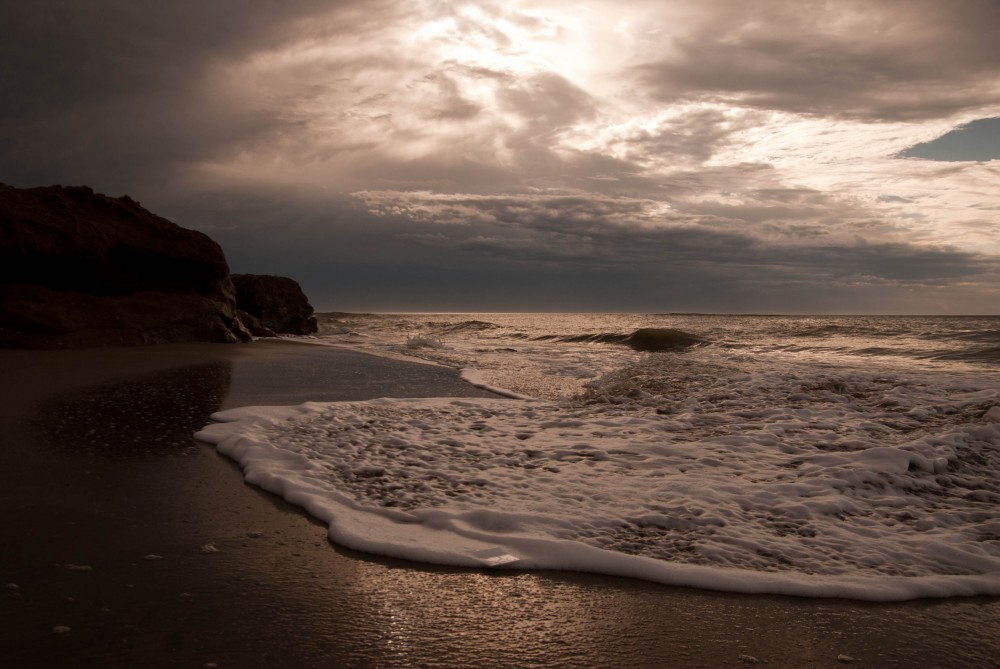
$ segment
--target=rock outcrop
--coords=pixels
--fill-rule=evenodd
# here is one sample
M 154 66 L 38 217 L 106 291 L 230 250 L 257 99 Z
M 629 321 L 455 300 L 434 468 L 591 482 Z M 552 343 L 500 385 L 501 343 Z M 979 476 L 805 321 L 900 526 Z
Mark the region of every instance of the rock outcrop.
M 133 345 L 185 341 L 235 342 L 251 339 L 236 313 L 234 290 L 222 249 L 206 235 L 179 226 L 148 211 L 127 196 L 118 199 L 94 193 L 90 188 L 58 186 L 22 189 L 0 184 L 0 347 L 52 348 Z
M 257 319 L 260 325 L 278 334 L 295 334 L 302 335 L 315 333 L 318 328 L 313 309 L 298 283 L 291 278 L 269 275 L 237 274 L 231 276 L 235 288 L 237 308 Z
M 676 351 L 707 344 L 707 340 L 697 335 L 676 329 L 668 328 L 641 328 L 634 331 L 625 341 L 633 350 L 648 352 Z
M 274 331 L 267 327 L 256 317 L 245 311 L 238 309 L 237 314 L 243 324 L 253 337 L 274 337 L 279 336 Z

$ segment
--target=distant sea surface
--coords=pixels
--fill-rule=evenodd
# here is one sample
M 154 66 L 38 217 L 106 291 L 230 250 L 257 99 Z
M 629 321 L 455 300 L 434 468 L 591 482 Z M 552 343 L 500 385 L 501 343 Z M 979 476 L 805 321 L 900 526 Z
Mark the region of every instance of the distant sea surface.
M 199 435 L 242 463 L 249 480 L 298 503 L 329 524 L 332 540 L 360 550 L 435 563 L 485 567 L 576 569 L 728 591 L 888 600 L 966 595 L 1000 595 L 1000 317 L 731 316 L 678 314 L 336 314 L 320 314 L 318 341 L 382 355 L 411 357 L 459 368 L 468 381 L 518 399 L 402 399 L 231 410 Z

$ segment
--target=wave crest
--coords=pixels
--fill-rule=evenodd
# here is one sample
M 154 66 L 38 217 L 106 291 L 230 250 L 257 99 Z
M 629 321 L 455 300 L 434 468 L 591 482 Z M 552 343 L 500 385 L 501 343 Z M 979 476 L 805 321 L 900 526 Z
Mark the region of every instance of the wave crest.
M 486 321 L 472 319 L 438 328 L 438 331 L 444 333 L 475 332 L 498 329 L 501 327 L 497 324 Z

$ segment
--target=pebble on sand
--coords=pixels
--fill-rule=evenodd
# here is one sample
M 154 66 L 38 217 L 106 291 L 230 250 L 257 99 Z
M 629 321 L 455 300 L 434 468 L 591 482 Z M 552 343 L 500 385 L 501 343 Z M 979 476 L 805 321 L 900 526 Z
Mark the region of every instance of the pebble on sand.
M 219 552 L 219 550 L 213 543 L 207 543 L 200 547 L 199 552 L 202 554 L 211 554 Z
M 55 634 L 64 634 L 70 632 L 71 628 L 67 626 L 61 625 L 53 626 L 52 631 Z
M 158 555 L 154 554 L 146 554 L 143 559 L 149 561 L 158 560 L 163 559 L 163 556 Z

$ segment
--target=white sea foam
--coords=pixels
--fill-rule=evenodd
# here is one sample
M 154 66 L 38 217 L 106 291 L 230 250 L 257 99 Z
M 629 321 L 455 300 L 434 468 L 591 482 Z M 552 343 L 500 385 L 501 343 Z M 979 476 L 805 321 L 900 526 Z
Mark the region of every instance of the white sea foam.
M 389 399 L 282 407 L 252 407 L 221 412 L 198 436 L 242 464 L 247 480 L 285 498 L 328 524 L 332 541 L 368 552 L 448 565 L 582 570 L 727 591 L 886 600 L 1000 593 L 1000 408 L 995 377 L 874 372 L 860 368 L 767 363 L 704 351 L 689 355 L 655 354 L 600 379 L 574 400 Z

